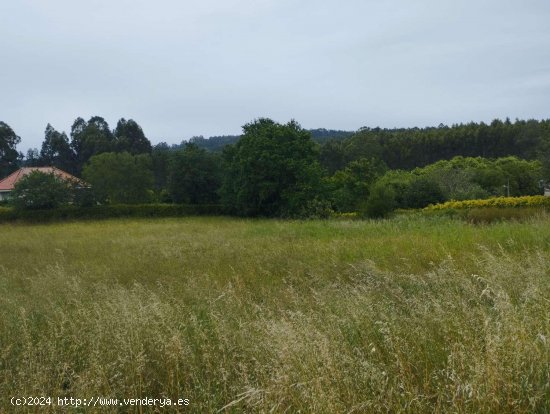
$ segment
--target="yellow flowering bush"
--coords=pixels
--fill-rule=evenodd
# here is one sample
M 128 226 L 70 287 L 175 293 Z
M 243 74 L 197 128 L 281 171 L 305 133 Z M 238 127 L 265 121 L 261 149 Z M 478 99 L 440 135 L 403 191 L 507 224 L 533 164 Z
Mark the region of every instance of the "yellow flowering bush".
M 444 203 L 431 205 L 423 209 L 426 211 L 437 211 L 455 209 L 465 209 L 495 207 L 499 208 L 522 207 L 550 207 L 550 197 L 540 196 L 504 197 L 457 201 L 449 201 Z

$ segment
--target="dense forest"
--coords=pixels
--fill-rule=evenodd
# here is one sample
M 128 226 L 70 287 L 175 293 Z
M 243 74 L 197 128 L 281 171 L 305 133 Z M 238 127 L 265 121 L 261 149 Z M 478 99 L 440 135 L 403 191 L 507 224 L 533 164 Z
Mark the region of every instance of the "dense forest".
M 138 123 L 133 120 L 120 119 L 113 130 L 102 117 L 94 116 L 87 121 L 77 117 L 67 135 L 47 124 L 41 149 L 30 149 L 25 157 L 16 150 L 21 138 L 5 123 L 0 121 L 0 172 L 2 177 L 21 166 L 54 166 L 83 178 L 97 189 L 87 199 L 92 203 L 132 203 L 161 202 L 195 204 L 224 204 L 231 213 L 244 215 L 285 216 L 316 214 L 321 211 L 363 211 L 382 216 L 394 208 L 418 208 L 429 204 L 452 199 L 484 198 L 502 195 L 527 195 L 541 193 L 545 182 L 550 180 L 550 120 L 495 120 L 489 124 L 473 123 L 425 128 L 382 129 L 364 127 L 355 132 L 322 129 L 304 130 L 294 121 L 281 125 L 268 119 L 259 119 L 245 125 L 241 136 L 194 137 L 178 145 L 169 145 L 163 142 L 153 146 Z
M 200 148 L 215 152 L 221 152 L 225 146 L 235 144 L 240 139 L 241 135 L 227 135 L 223 136 L 212 136 L 208 138 L 204 138 L 203 136 L 193 136 L 188 142 L 192 143 L 196 145 Z M 339 140 L 350 137 L 355 133 L 350 131 L 334 130 L 329 130 L 322 128 L 318 129 L 310 129 L 309 131 L 313 140 L 318 143 L 321 144 L 325 143 L 331 140 Z M 183 141 L 179 144 L 170 145 L 170 148 L 174 150 L 182 149 L 188 143 Z

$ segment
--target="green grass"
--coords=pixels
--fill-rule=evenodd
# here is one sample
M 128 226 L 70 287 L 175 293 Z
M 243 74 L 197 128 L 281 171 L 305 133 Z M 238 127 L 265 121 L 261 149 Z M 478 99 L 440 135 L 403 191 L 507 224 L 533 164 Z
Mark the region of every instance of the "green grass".
M 37 395 L 80 397 L 99 396 L 125 398 L 153 397 L 190 398 L 186 412 L 251 412 L 448 412 L 550 412 L 550 221 L 543 217 L 521 223 L 513 222 L 476 226 L 456 220 L 410 216 L 383 221 L 290 221 L 201 218 L 108 221 L 40 225 L 0 224 L 0 412 L 10 412 L 9 397 Z

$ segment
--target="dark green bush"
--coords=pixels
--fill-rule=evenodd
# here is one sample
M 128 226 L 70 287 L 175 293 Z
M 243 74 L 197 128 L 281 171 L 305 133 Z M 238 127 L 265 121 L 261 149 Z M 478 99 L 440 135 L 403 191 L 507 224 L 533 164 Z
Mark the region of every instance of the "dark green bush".
M 10 195 L 10 203 L 18 210 L 41 210 L 57 208 L 68 204 L 71 198 L 71 184 L 67 181 L 59 177 L 52 173 L 46 173 L 39 171 L 33 171 L 18 181 Z
M 0 222 L 12 221 L 37 222 L 43 222 L 65 220 L 92 219 L 125 218 L 172 217 L 176 217 L 202 215 L 220 215 L 224 213 L 222 206 L 218 205 L 186 205 L 164 204 L 146 204 L 144 205 L 105 205 L 90 207 L 82 207 L 70 206 L 47 210 L 18 210 L 6 208 L 0 208 Z
M 421 177 L 415 177 L 410 183 L 404 194 L 404 208 L 422 208 L 432 204 L 436 204 L 445 201 L 445 197 L 438 183 L 434 180 L 427 177 Z
M 152 201 L 152 190 L 154 182 L 154 178 L 152 170 L 152 161 L 149 154 L 143 154 L 133 155 L 124 151 L 123 153 L 104 153 L 92 156 L 84 167 L 82 174 L 86 182 L 90 184 L 96 199 L 102 202 L 107 202 L 111 204 L 133 204 L 148 203 Z
M 387 217 L 397 206 L 395 190 L 390 186 L 386 186 L 384 182 L 378 180 L 373 186 L 371 190 L 370 195 L 364 207 L 362 207 L 360 212 L 362 216 L 373 218 L 380 218 Z

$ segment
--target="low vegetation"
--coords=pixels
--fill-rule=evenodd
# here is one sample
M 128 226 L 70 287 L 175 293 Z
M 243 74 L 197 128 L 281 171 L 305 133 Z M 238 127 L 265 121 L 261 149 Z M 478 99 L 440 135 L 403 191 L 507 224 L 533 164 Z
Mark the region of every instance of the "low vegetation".
M 55 209 L 43 210 L 21 210 L 8 207 L 0 207 L 0 223 L 7 222 L 22 222 L 39 223 L 56 221 L 79 220 L 92 220 L 116 218 L 140 218 L 181 217 L 205 215 L 218 215 L 223 214 L 223 208 L 219 205 L 143 204 L 145 205 L 137 205 L 100 205 L 89 207 L 66 206 Z
M 480 227 L 442 217 L 401 216 L 390 220 L 368 221 L 288 221 L 211 218 L 103 221 L 41 225 L 0 224 L 3 239 L 0 260 L 0 402 L 6 408 L 8 396 L 22 395 L 189 398 L 188 412 L 389 412 L 542 413 L 550 411 L 550 222 L 547 217 Z
M 431 205 L 422 210 L 423 215 L 440 215 L 458 218 L 465 220 L 471 223 L 491 223 L 499 221 L 524 221 L 537 217 L 541 218 L 548 217 L 548 211 L 550 211 L 550 197 L 540 196 L 524 196 L 522 197 L 502 197 L 485 199 L 454 201 Z M 401 213 L 408 213 L 406 210 Z
M 22 166 L 52 165 L 84 179 L 86 191 L 78 191 L 78 197 L 55 197 L 56 191 L 44 191 L 44 185 L 17 182 L 19 208 L 37 208 L 36 200 L 46 209 L 68 204 L 80 206 L 161 203 L 188 204 L 221 204 L 226 212 L 235 216 L 291 218 L 324 218 L 333 213 L 355 213 L 372 218 L 388 217 L 396 210 L 417 209 L 446 201 L 542 195 L 550 182 L 550 120 L 506 121 L 495 120 L 491 123 L 401 129 L 362 128 L 355 133 L 304 129 L 294 120 L 282 124 L 266 118 L 259 118 L 243 125 L 243 135 L 210 140 L 197 137 L 174 147 L 161 142 L 153 147 L 140 126 L 133 120 L 120 119 L 113 131 L 103 117 L 93 116 L 87 121 L 77 117 L 68 135 L 47 124 L 41 150 L 31 149 L 23 161 L 15 149 L 20 139 L 6 123 L 0 123 L 0 178 Z M 29 197 L 34 188 L 37 197 Z
M 502 208 L 517 207 L 550 207 L 550 197 L 540 196 L 524 196 L 522 197 L 500 197 L 485 199 L 479 199 L 456 201 L 450 201 L 443 203 L 431 205 L 424 209 L 428 211 L 433 211 L 453 209 L 489 208 L 494 207 Z

